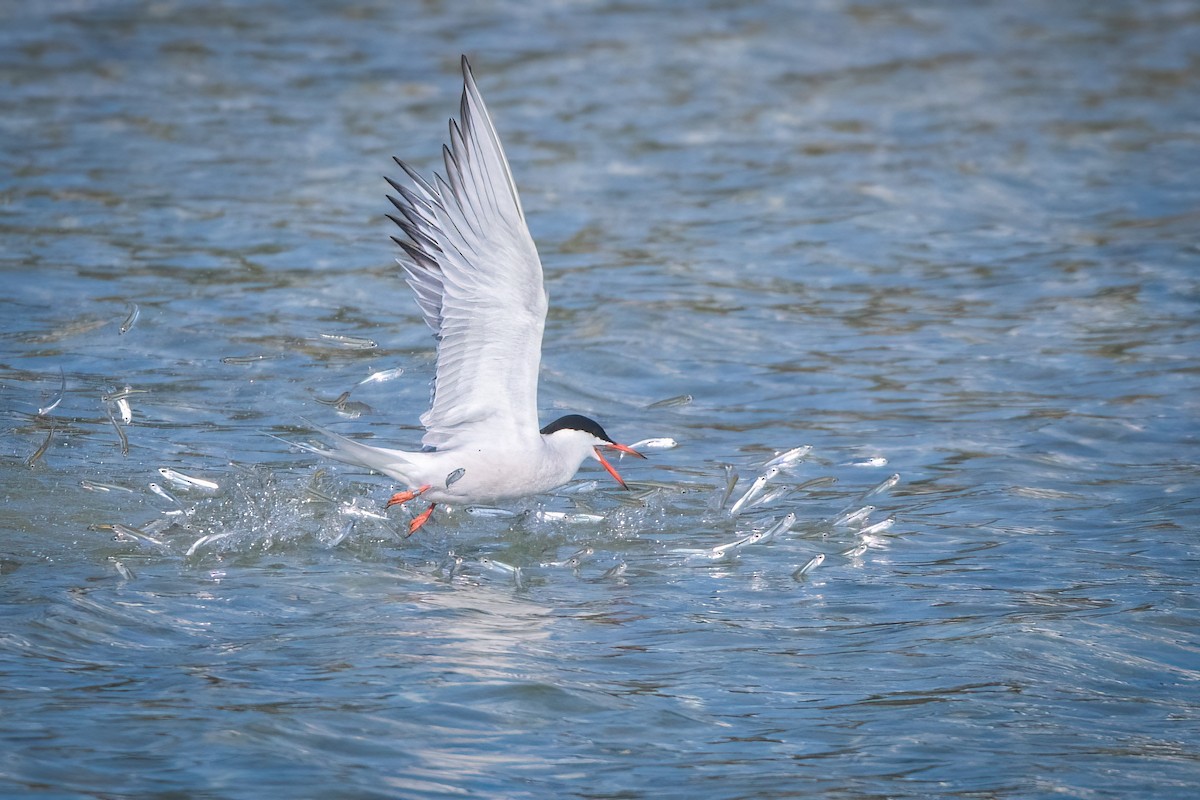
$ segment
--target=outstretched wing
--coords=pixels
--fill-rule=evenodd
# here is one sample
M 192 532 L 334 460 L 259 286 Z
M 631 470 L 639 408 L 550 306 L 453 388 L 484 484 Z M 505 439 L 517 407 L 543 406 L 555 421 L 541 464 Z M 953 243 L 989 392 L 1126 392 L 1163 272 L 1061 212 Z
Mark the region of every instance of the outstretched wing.
M 540 260 L 528 228 L 504 151 L 464 56 L 462 62 L 464 85 L 459 121 L 450 120 L 450 143 L 442 148 L 446 174 L 428 183 L 402 161 L 395 160 L 412 181 L 412 189 L 388 179 L 398 196 L 388 197 L 400 214 L 388 216 L 405 232 L 407 239 L 393 237 L 405 254 L 397 260 L 406 270 L 408 282 L 439 344 L 432 407 L 420 418 L 426 429 L 422 444 L 440 449 L 484 437 L 494 441 L 516 441 L 538 432 L 536 398 L 542 339 L 547 305 Z

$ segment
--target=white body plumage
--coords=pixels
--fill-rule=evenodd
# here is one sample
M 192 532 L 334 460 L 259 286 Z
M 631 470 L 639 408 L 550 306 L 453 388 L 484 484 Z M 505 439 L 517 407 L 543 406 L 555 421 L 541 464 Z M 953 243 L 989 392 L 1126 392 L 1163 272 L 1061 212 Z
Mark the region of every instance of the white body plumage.
M 433 503 L 488 502 L 544 492 L 569 482 L 586 458 L 595 457 L 620 484 L 624 482 L 600 452 L 603 447 L 641 455 L 613 441 L 594 420 L 570 414 L 539 430 L 536 400 L 542 338 L 547 308 L 541 265 L 501 143 L 464 57 L 462 63 L 464 86 L 459 121 L 450 121 L 450 143 L 442 148 L 446 174 L 428 182 L 398 158 L 396 162 L 412 181 L 412 188 L 388 179 L 396 194 L 387 196 L 399 214 L 390 216 L 407 238 L 393 237 L 404 253 L 397 260 L 439 345 L 432 406 L 420 417 L 425 429 L 422 451 L 413 452 L 367 445 L 321 429 L 332 446 L 300 445 L 312 452 L 382 472 L 410 488 L 393 496 L 388 505 L 421 495 Z M 428 519 L 428 511 L 413 522 L 413 531 Z

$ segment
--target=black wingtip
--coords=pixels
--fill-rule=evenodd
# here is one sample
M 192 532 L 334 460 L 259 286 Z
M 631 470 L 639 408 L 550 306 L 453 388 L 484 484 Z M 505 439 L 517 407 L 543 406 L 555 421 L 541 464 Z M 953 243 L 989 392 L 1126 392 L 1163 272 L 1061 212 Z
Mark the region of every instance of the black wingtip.
M 397 157 L 393 156 L 395 162 L 415 184 L 423 190 L 429 192 L 431 188 L 428 182 L 423 179 L 409 164 Z
M 399 193 L 402 189 L 402 186 L 396 181 L 388 176 L 382 176 L 386 182 L 391 186 L 393 190 Z

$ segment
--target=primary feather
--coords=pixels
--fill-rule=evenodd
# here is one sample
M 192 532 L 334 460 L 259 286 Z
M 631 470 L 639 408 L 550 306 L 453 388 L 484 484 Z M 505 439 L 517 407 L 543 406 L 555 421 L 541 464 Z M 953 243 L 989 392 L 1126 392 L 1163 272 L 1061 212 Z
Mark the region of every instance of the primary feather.
M 388 196 L 400 215 L 390 215 L 408 239 L 396 239 L 404 254 L 397 259 L 439 344 L 432 406 L 420 419 L 426 430 L 422 444 L 439 449 L 477 438 L 481 425 L 495 442 L 516 442 L 537 429 L 537 383 L 547 303 L 541 265 L 501 143 L 464 57 L 462 61 L 464 84 L 459 121 L 450 120 L 450 143 L 442 148 L 446 176 L 435 175 L 431 184 L 398 158 L 397 163 L 414 183 L 411 189 L 389 180 L 397 194 Z

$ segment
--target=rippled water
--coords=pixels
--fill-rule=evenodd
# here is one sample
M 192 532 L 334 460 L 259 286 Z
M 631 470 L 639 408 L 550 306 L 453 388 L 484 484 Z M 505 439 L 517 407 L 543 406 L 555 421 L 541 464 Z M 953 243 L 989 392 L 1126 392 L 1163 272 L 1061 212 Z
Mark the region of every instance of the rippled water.
M 0 9 L 0 270 L 0 484 L 0 793 L 43 797 L 1190 797 L 1200 779 L 1199 453 L 1200 16 L 1192 2 L 686 4 L 289 4 L 62 0 Z M 680 446 L 619 466 L 634 488 L 620 493 L 594 465 L 561 493 L 512 504 L 501 517 L 456 510 L 405 540 L 401 511 L 377 519 L 394 486 L 382 478 L 323 463 L 275 438 L 304 440 L 307 419 L 400 446 L 418 441 L 433 346 L 393 262 L 383 195 L 392 153 L 430 169 L 457 100 L 459 52 L 468 52 L 506 144 L 545 265 L 551 299 L 541 397 L 546 420 L 565 409 L 592 414 L 620 441 L 671 436 Z M 776 454 L 806 444 L 812 453 L 768 484 L 791 492 L 731 516 L 728 509 Z M 403 377 L 356 388 L 346 409 L 325 404 L 373 372 L 398 367 Z M 714 554 L 792 512 L 792 530 Z M 218 489 L 179 485 L 163 468 L 214 482 Z M 130 423 L 112 397 L 128 387 Z M 865 496 L 895 472 L 899 484 Z M 837 519 L 870 504 L 866 519 Z

